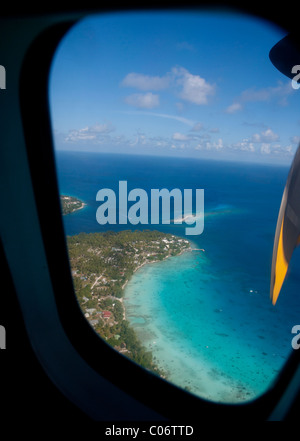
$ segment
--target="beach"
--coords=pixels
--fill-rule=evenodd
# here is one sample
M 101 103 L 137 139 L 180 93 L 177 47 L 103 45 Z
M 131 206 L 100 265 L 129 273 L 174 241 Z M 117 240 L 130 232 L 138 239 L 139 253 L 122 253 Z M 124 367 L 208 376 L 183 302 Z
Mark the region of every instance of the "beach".
M 140 264 L 133 270 L 133 274 L 131 278 L 125 281 L 126 282 L 122 285 L 122 289 L 124 293 L 124 297 L 125 295 L 125 289 L 127 285 L 136 272 L 142 268 L 146 265 L 150 265 L 158 263 L 162 261 L 156 260 L 155 261 L 149 262 L 144 262 Z M 199 250 L 197 249 L 192 247 L 191 242 L 190 244 L 190 248 L 184 249 L 182 249 L 180 253 L 178 253 L 176 257 L 181 255 L 184 253 Z M 126 308 L 122 298 L 119 300 L 122 300 L 124 308 L 124 318 L 126 318 Z M 166 256 L 163 260 L 163 261 L 167 259 L 176 256 Z M 203 249 L 201 249 L 201 251 L 206 251 Z

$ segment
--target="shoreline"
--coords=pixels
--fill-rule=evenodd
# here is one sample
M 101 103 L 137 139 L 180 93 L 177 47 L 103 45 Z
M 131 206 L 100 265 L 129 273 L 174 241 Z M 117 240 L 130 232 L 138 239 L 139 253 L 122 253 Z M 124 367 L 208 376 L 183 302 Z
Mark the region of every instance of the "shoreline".
M 166 336 L 170 330 L 165 335 L 163 330 L 159 331 L 154 322 L 153 327 L 147 320 L 151 320 L 150 313 L 139 309 L 135 312 L 134 307 L 141 308 L 141 302 L 137 300 L 139 292 L 132 293 L 133 303 L 129 301 L 130 296 L 123 296 L 123 300 L 124 314 L 126 310 L 126 305 L 131 311 L 132 321 L 127 319 L 140 342 L 146 350 L 150 352 L 158 369 L 165 372 L 165 379 L 171 383 L 183 389 L 187 389 L 191 393 L 199 397 L 217 402 L 231 404 L 247 402 L 256 396 L 256 392 L 248 385 L 240 380 L 230 376 L 224 373 L 204 358 L 200 360 L 201 357 L 185 362 L 186 352 L 182 352 L 183 355 L 180 366 L 176 365 L 174 360 L 179 357 L 181 349 L 173 346 Z M 145 323 L 136 319 L 142 318 L 146 320 Z M 183 251 L 195 251 L 191 248 Z M 143 263 L 135 272 L 145 265 Z M 141 281 L 138 290 L 143 286 Z M 196 251 L 206 251 L 201 248 Z M 185 254 L 182 251 L 178 256 Z
M 75 211 L 80 210 L 86 206 L 88 205 L 84 202 L 82 202 L 81 207 L 80 207 L 73 211 Z
M 147 352 L 151 354 L 151 358 L 155 361 L 153 361 L 154 369 L 151 369 L 151 372 L 156 375 L 158 375 L 164 380 L 172 382 L 169 378 L 168 371 L 163 367 L 160 364 L 153 354 L 153 347 L 146 347 L 143 342 L 139 337 L 132 323 L 128 320 L 126 310 L 126 304 L 125 289 L 127 285 L 132 279 L 134 275 L 138 270 L 147 265 L 154 264 L 165 261 L 169 258 L 174 257 L 178 257 L 182 255 L 187 252 L 191 252 L 196 249 L 191 248 L 193 244 L 189 241 L 189 248 L 183 249 L 179 253 L 174 256 L 169 255 L 165 257 L 161 260 L 157 260 L 150 262 L 144 262 L 136 267 L 133 271 L 132 275 L 126 281 L 122 286 L 121 290 L 122 294 L 122 297 L 118 299 L 121 303 L 123 307 L 123 321 L 127 321 L 130 327 L 133 331 L 136 337 L 142 346 Z
M 165 372 L 161 370 L 155 361 L 151 350 L 146 350 L 131 324 L 127 319 L 128 315 L 123 300 L 126 286 L 136 272 L 147 264 L 161 262 L 170 257 L 175 257 L 181 255 L 186 251 L 192 251 L 196 246 L 184 237 L 179 237 L 173 234 L 160 232 L 156 230 L 135 231 L 125 230 L 118 232 L 95 233 L 91 234 L 85 233 L 68 237 L 68 246 L 73 278 L 76 277 L 76 294 L 81 308 L 86 318 L 95 331 L 118 351 L 123 353 L 154 373 L 165 378 Z
M 197 249 L 191 248 L 191 243 L 189 240 L 190 248 L 181 250 L 181 252 L 180 253 L 175 255 L 176 256 L 170 256 L 170 255 L 165 257 L 161 260 L 157 260 L 150 262 L 144 262 L 138 266 L 134 269 L 132 274 L 129 279 L 125 281 L 121 288 L 122 292 L 122 296 L 121 298 L 123 306 L 124 312 L 125 321 L 126 319 L 126 310 L 125 303 L 123 300 L 125 297 L 125 289 L 127 285 L 131 280 L 134 274 L 140 269 L 146 265 L 154 264 L 157 263 L 165 261 L 169 258 L 174 257 L 178 257 L 182 255 L 186 252 L 199 251 L 206 251 L 203 249 Z
M 64 195 L 60 195 L 60 200 L 61 202 L 63 215 L 66 216 L 74 213 L 84 208 L 84 207 L 88 205 L 83 201 L 73 196 L 62 194 Z M 74 205 L 72 204 L 77 204 L 79 203 L 81 204 L 79 207 L 71 208 L 69 204 Z M 67 212 L 64 212 L 64 210 L 67 210 Z

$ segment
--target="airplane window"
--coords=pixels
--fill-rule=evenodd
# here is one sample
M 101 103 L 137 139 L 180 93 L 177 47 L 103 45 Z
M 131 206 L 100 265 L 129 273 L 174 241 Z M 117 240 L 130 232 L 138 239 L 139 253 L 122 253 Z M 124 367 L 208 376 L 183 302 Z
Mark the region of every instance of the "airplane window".
M 281 295 L 275 307 L 270 300 L 270 275 L 275 228 L 282 195 L 291 162 L 299 141 L 298 89 L 269 62 L 269 50 L 285 35 L 284 31 L 256 17 L 207 10 L 183 12 L 132 12 L 89 16 L 73 27 L 59 45 L 51 69 L 49 92 L 51 116 L 62 211 L 75 292 L 83 314 L 99 336 L 118 351 L 158 375 L 198 396 L 217 402 L 240 403 L 257 398 L 272 385 L 294 347 L 292 330 L 299 322 L 299 254 L 295 254 Z

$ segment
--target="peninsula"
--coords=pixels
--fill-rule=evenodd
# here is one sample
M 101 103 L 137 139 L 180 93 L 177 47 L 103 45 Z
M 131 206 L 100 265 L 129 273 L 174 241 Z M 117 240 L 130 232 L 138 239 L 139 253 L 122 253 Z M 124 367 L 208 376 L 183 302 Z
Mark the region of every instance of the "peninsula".
M 80 200 L 76 198 L 71 196 L 61 195 L 60 197 L 62 209 L 62 214 L 65 215 L 70 214 L 78 210 L 83 208 L 86 204 Z
M 126 319 L 123 301 L 123 290 L 133 273 L 146 264 L 157 262 L 192 249 L 188 240 L 169 234 L 151 230 L 137 231 L 126 230 L 117 233 L 113 232 L 82 234 L 67 237 L 67 242 L 74 286 L 77 299 L 85 317 L 98 334 L 117 350 L 158 375 L 165 376 L 165 374 L 156 367 L 151 352 L 147 352 L 139 341 L 133 330 Z

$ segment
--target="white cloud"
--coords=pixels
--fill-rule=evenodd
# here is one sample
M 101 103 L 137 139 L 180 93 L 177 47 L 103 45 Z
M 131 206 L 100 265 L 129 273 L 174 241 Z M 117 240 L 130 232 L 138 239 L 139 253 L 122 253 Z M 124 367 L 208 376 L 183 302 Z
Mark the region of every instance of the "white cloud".
M 63 141 L 67 142 L 71 142 L 90 141 L 99 142 L 105 136 L 112 132 L 114 129 L 111 123 L 98 124 L 91 126 L 87 126 L 81 129 L 76 129 L 70 130 L 68 134 Z
M 255 150 L 255 148 L 252 141 L 251 143 L 248 138 L 243 139 L 243 140 L 232 145 L 232 148 L 236 150 L 246 151 L 250 152 L 254 152 Z
M 159 105 L 159 95 L 158 95 L 151 92 L 143 94 L 139 93 L 138 93 L 130 95 L 125 98 L 125 102 L 131 106 L 139 108 L 144 108 L 149 109 L 160 106 Z
M 293 149 L 291 145 L 289 145 L 284 147 L 279 144 L 272 145 L 267 143 L 263 143 L 261 146 L 261 150 L 260 148 L 261 153 L 266 154 L 286 156 L 292 156 L 293 154 Z
M 231 105 L 227 107 L 225 111 L 228 113 L 234 113 L 243 109 L 245 103 L 250 102 L 262 102 L 273 101 L 282 106 L 287 105 L 287 98 L 294 90 L 291 85 L 290 81 L 286 83 L 278 82 L 277 86 L 257 89 L 255 87 L 244 90 L 240 95 Z
M 225 112 L 231 114 L 241 110 L 242 109 L 242 105 L 238 102 L 235 102 L 229 106 L 225 109 Z
M 224 149 L 225 147 L 222 139 L 220 138 L 216 141 L 202 141 L 195 145 L 194 150 L 205 150 L 210 151 L 215 150 L 219 151 Z
M 280 143 L 274 143 L 279 140 L 279 135 L 273 132 L 272 129 L 268 128 L 260 133 L 254 133 L 251 137 L 242 139 L 241 141 L 231 144 L 230 148 L 234 150 L 238 150 L 251 153 L 256 152 L 265 155 L 271 155 L 283 153 L 286 155 L 289 152 L 281 147 Z
M 193 75 L 186 69 L 182 67 L 173 67 L 170 72 L 163 76 L 153 76 L 131 72 L 132 73 L 127 74 L 121 83 L 122 86 L 135 88 L 142 91 L 156 91 L 169 89 L 169 92 L 174 93 L 184 101 L 198 105 L 203 105 L 208 103 L 208 98 L 215 93 L 215 85 L 212 85 L 203 78 L 198 75 Z M 151 108 L 159 105 L 158 95 L 154 95 L 150 92 L 146 95 L 138 94 L 133 94 L 126 98 L 126 102 L 130 105 L 140 108 Z M 178 109 L 183 109 L 183 104 L 177 102 L 176 105 Z
M 223 147 L 223 141 L 220 137 L 218 140 L 218 141 L 213 144 L 213 146 L 216 150 L 220 150 L 223 149 L 224 145 Z
M 279 139 L 279 135 L 275 133 L 270 129 L 266 129 L 266 130 L 260 133 L 253 134 L 251 140 L 255 143 L 268 143 L 276 141 Z
M 181 141 L 185 141 L 190 139 L 187 135 L 177 132 L 175 132 L 172 137 L 173 140 Z
M 271 152 L 271 148 L 269 143 L 263 143 L 261 146 L 260 150 L 262 154 L 270 154 Z
M 291 145 L 283 147 L 280 143 L 274 143 L 274 141 L 278 139 L 278 135 L 275 134 L 269 129 L 261 134 L 257 134 L 253 135 L 250 139 L 246 138 L 238 142 L 232 144 L 228 147 L 232 150 L 238 150 L 242 152 L 255 153 L 262 155 L 266 155 L 282 157 L 288 157 L 293 155 L 293 149 Z
M 87 128 L 88 131 L 92 131 L 96 133 L 109 133 L 113 131 L 114 129 L 111 123 L 105 123 L 103 124 L 94 124 L 96 125 L 89 127 L 91 128 Z
M 215 86 L 209 83 L 203 78 L 198 75 L 194 75 L 188 72 L 189 71 L 182 67 L 176 67 L 171 70 L 176 80 L 176 83 L 182 87 L 181 91 L 179 95 L 181 99 L 192 103 L 198 105 L 203 105 L 208 103 L 208 96 L 215 94 Z
M 151 76 L 132 72 L 128 74 L 121 83 L 122 86 L 136 88 L 136 89 L 145 91 L 149 90 L 153 90 L 158 91 L 166 88 L 169 86 L 170 80 L 169 76 L 160 77 L 158 76 Z

